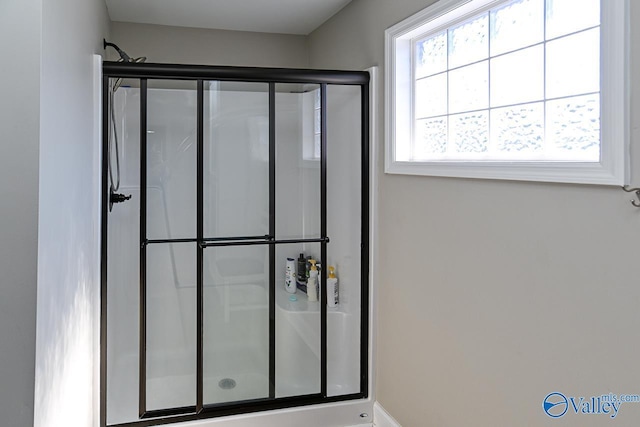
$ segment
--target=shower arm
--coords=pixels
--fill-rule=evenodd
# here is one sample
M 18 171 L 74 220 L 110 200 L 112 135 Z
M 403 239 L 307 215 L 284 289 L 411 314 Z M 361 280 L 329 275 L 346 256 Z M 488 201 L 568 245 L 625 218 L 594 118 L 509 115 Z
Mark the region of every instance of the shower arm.
M 106 39 L 103 39 L 103 47 L 105 50 L 108 46 L 113 48 L 117 51 L 121 58 L 123 62 L 134 62 L 129 55 L 128 55 L 121 49 L 115 44 L 110 42 L 107 42 Z

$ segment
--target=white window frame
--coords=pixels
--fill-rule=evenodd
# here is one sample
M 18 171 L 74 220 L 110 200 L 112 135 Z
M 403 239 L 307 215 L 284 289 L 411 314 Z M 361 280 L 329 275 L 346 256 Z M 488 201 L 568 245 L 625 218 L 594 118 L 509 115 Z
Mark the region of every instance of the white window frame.
M 385 173 L 397 174 L 553 182 L 610 185 L 626 185 L 629 179 L 629 38 L 629 0 L 601 0 L 601 34 L 600 38 L 601 66 L 601 106 L 601 150 L 599 162 L 528 161 L 402 161 L 396 160 L 397 150 L 410 149 L 412 142 L 412 87 L 412 39 L 426 32 L 424 28 L 438 20 L 449 20 L 442 16 L 455 10 L 456 14 L 466 14 L 480 8 L 487 8 L 504 2 L 504 0 L 441 0 L 390 28 L 385 31 Z

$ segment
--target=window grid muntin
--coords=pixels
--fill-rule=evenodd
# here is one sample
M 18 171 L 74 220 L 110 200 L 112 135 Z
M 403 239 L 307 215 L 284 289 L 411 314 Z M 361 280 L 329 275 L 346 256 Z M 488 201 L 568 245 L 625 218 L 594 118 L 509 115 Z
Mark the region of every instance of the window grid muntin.
M 571 95 L 549 98 L 543 98 L 535 99 L 528 101 L 524 102 L 512 103 L 489 108 L 487 109 L 476 109 L 466 110 L 454 113 L 448 114 L 441 114 L 425 116 L 420 116 L 415 118 L 415 120 L 421 120 L 438 118 L 445 117 L 452 115 L 475 113 L 482 111 L 486 111 L 498 109 L 516 107 L 536 103 L 543 102 L 556 101 L 566 99 L 575 98 L 592 95 L 600 94 L 602 91 L 593 91 L 587 92 L 578 93 Z
M 591 30 L 599 28 L 600 25 L 589 27 L 546 40 L 528 45 L 498 54 L 489 56 L 488 58 L 493 59 L 521 51 L 533 47 L 541 45 L 568 37 Z M 460 66 L 449 68 L 446 70 L 433 73 L 414 78 L 415 81 L 421 80 L 441 74 L 447 73 L 448 71 L 452 71 L 487 60 L 487 58 L 471 62 L 470 62 Z M 421 42 L 430 38 L 430 36 L 422 36 L 414 41 L 413 42 L 414 46 Z
M 598 28 L 598 37 L 600 42 L 598 46 L 600 59 L 602 56 L 601 46 L 602 42 L 602 17 L 598 25 L 589 26 L 547 39 L 548 0 L 541 0 L 543 9 L 543 40 L 491 56 L 491 12 L 507 6 L 515 0 L 509 0 L 499 4 L 494 3 L 472 11 L 411 39 L 411 99 L 410 156 L 410 161 L 475 161 L 479 160 L 490 161 L 520 161 L 518 154 L 524 154 L 522 161 L 535 162 L 553 161 L 598 162 L 602 157 L 602 72 L 599 78 L 599 90 L 595 92 L 578 93 L 546 99 L 547 85 L 546 71 L 547 67 L 547 43 L 563 39 Z M 550 143 L 547 138 L 547 102 L 586 96 L 599 94 L 599 149 L 599 160 L 586 160 L 573 152 L 571 156 L 565 156 L 566 152 L 559 153 Z M 491 60 L 540 45 L 543 45 L 543 98 L 519 103 L 491 107 Z M 491 114 L 493 110 L 536 103 L 543 102 L 543 130 L 542 153 L 548 156 L 539 157 L 530 152 L 521 153 L 517 152 L 491 151 Z M 488 109 L 476 109 L 451 113 L 449 106 L 450 92 L 450 83 L 449 72 L 488 61 L 487 89 L 488 93 Z M 450 68 L 449 42 L 450 38 L 449 34 L 450 30 L 460 27 L 483 16 L 487 15 L 487 56 L 477 60 Z M 483 112 L 487 112 L 488 119 L 487 132 L 487 153 L 491 157 L 475 159 L 472 153 L 454 151 L 451 136 L 451 116 Z M 447 98 L 446 103 L 447 115 L 416 117 L 416 81 L 447 73 Z M 447 127 L 445 157 L 435 153 L 429 153 L 429 159 L 416 159 L 416 129 L 418 120 L 429 120 L 437 118 L 447 118 Z M 417 63 L 417 48 L 418 44 L 444 33 L 446 46 L 446 70 L 416 77 Z

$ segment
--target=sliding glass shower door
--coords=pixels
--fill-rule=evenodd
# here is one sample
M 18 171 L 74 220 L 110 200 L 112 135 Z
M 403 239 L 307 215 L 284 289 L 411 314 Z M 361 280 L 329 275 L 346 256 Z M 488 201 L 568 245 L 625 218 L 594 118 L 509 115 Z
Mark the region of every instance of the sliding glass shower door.
M 139 395 L 147 401 L 140 408 L 140 413 L 188 408 L 198 402 L 204 405 L 269 397 L 269 248 L 264 238 L 269 235 L 269 88 L 265 83 L 230 83 L 204 80 L 201 102 L 195 82 L 156 80 L 147 83 L 146 140 L 146 233 L 141 229 L 142 260 L 146 265 L 146 302 L 141 319 L 146 344 L 140 370 L 146 373 Z M 261 240 L 262 245 L 234 245 Z M 202 120 L 202 136 L 198 138 L 198 120 Z
M 367 211 L 362 192 L 366 188 L 364 112 L 367 76 L 356 72 L 353 85 L 330 85 L 321 81 L 304 82 L 283 72 L 282 80 L 259 81 L 253 70 L 238 69 L 236 79 L 203 78 L 201 68 L 197 77 L 169 78 L 164 71 L 136 77 L 133 71 L 105 76 L 104 201 L 118 201 L 103 216 L 102 345 L 103 425 L 147 425 L 283 407 L 366 397 L 368 226 L 361 220 Z M 311 265 L 306 261 L 313 258 L 320 266 L 317 295 L 312 299 L 304 270 L 298 270 L 297 292 L 288 294 L 284 285 L 286 260 L 305 260 L 298 267 Z M 325 279 L 329 262 L 345 277 L 342 306 L 328 310 Z M 119 188 L 107 177 L 118 174 Z M 336 104 L 336 113 L 330 113 L 327 106 Z M 332 247 L 331 232 L 337 233 Z M 327 166 L 336 167 L 330 176 Z
M 269 113 L 269 84 L 263 83 L 205 81 L 204 86 L 203 202 L 203 238 L 207 245 L 203 249 L 203 405 L 270 398 L 269 363 L 269 308 L 270 252 L 265 240 L 270 234 Z M 243 243 L 261 243 L 253 245 L 243 245 Z

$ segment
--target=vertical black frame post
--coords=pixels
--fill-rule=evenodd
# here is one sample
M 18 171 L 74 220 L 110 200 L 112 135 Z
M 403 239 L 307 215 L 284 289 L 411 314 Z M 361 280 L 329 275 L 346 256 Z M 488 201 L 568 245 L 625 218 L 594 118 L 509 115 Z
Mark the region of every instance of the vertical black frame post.
M 275 399 L 276 375 L 276 307 L 276 245 L 269 245 L 269 355 L 269 398 Z M 276 102 L 275 83 L 269 82 L 269 236 L 274 240 L 276 233 L 276 129 L 275 116 Z
M 321 147 L 320 172 L 321 220 L 321 237 L 323 241 L 321 244 L 321 258 L 323 265 L 321 273 L 320 284 L 321 289 L 320 294 L 321 350 L 321 355 L 320 359 L 321 367 L 321 395 L 326 398 L 327 394 L 327 289 L 326 285 L 328 268 L 327 251 L 327 176 L 326 168 L 327 164 L 327 85 L 324 83 L 320 85 L 320 103 L 321 109 L 320 113 Z
M 146 361 L 147 315 L 146 298 L 147 292 L 146 273 L 147 207 L 147 79 L 142 78 L 140 81 L 140 231 L 139 229 L 140 237 L 140 298 L 139 353 L 139 417 L 143 418 L 146 412 Z
M 197 167 L 197 226 L 197 245 L 196 249 L 197 253 L 196 290 L 196 413 L 202 411 L 203 407 L 203 371 L 204 359 L 203 336 L 203 312 L 204 308 L 203 295 L 204 291 L 203 274 L 203 252 L 204 226 L 203 222 L 204 200 L 204 84 L 203 80 L 197 80 L 197 147 L 196 151 Z
M 109 164 L 109 107 L 110 103 L 109 94 L 109 77 L 103 76 L 102 81 L 102 160 L 101 185 L 102 189 L 101 202 L 101 263 L 100 272 L 101 276 L 100 297 L 100 344 L 101 348 L 100 353 L 100 391 L 101 395 L 100 404 L 100 426 L 106 425 L 107 405 L 107 347 L 108 343 L 107 336 L 107 300 L 108 294 L 107 290 L 108 268 L 107 260 L 108 254 L 108 208 L 110 195 L 108 174 Z
M 360 390 L 367 398 L 369 393 L 368 386 L 369 354 L 369 235 L 369 204 L 370 200 L 369 189 L 370 163 L 370 142 L 369 113 L 370 109 L 369 88 L 371 83 L 360 85 L 361 89 L 361 329 L 360 368 Z

